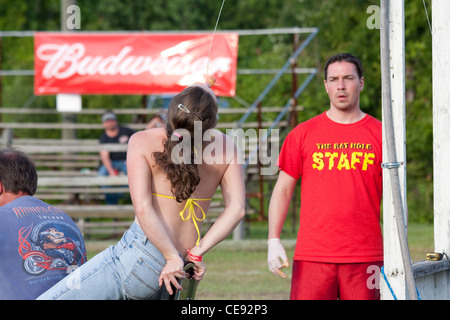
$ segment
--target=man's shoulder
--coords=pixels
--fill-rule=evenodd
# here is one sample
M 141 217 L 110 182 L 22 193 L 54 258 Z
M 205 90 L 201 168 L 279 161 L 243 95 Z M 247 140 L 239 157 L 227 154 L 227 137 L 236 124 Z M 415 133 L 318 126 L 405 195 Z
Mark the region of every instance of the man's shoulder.
M 43 201 L 33 196 L 29 195 L 25 195 L 16 198 L 3 206 L 2 208 L 8 206 L 8 205 L 12 206 L 16 206 L 18 204 L 26 204 L 33 203 L 31 204 L 38 203 L 43 203 Z
M 34 196 L 30 195 L 26 195 L 18 197 L 7 204 L 0 208 L 2 208 L 10 206 L 12 207 L 23 206 L 46 207 L 53 207 L 53 205 L 49 204 L 38 198 Z
M 127 134 L 131 135 L 136 132 L 132 129 L 128 127 L 124 126 L 119 126 L 119 130 L 120 134 Z
M 374 123 L 372 124 L 380 126 L 382 125 L 382 121 L 381 121 L 373 116 L 369 114 L 365 115 L 367 116 L 369 122 Z
M 321 123 L 323 122 L 323 113 L 321 113 L 317 115 L 300 123 L 295 127 L 293 128 L 292 132 L 299 132 L 303 130 L 307 130 L 311 128 L 311 127 L 315 127 Z

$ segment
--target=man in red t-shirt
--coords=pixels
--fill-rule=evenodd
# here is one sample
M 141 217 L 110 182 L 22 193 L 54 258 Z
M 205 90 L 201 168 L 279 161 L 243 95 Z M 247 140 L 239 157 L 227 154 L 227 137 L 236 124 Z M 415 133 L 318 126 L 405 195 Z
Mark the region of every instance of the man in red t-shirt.
M 383 256 L 383 247 L 380 220 L 380 205 L 382 193 L 382 129 L 380 121 L 361 111 L 359 103 L 360 93 L 365 85 L 360 60 L 349 54 L 337 54 L 328 60 L 325 66 L 325 88 L 330 100 L 329 110 L 299 125 L 288 134 L 281 150 L 278 163 L 280 169 L 279 176 L 270 201 L 269 210 L 268 264 L 271 271 L 282 277 L 287 277 L 280 269 L 289 265 L 285 251 L 280 241 L 280 235 L 297 180 L 301 177 L 301 197 L 300 224 L 294 258 L 291 291 L 291 299 L 379 299 L 379 291 L 370 280 L 374 269 L 382 266 Z

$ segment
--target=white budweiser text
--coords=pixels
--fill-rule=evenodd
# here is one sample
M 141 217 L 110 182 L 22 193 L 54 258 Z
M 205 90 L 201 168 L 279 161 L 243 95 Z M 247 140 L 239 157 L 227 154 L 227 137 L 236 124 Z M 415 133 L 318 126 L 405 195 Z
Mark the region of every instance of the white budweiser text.
M 83 76 L 86 75 L 112 75 L 135 76 L 146 73 L 149 73 L 154 76 L 164 75 L 171 76 L 182 76 L 192 74 L 205 74 L 208 57 L 201 57 L 193 60 L 191 55 L 165 57 L 161 56 L 155 57 L 132 54 L 133 50 L 133 46 L 124 46 L 116 55 L 104 56 L 85 55 L 86 50 L 84 44 L 80 43 L 66 44 L 56 44 L 48 43 L 42 45 L 37 48 L 36 53 L 37 58 L 47 62 L 43 69 L 42 76 L 46 78 L 66 79 L 75 75 Z M 225 57 L 218 57 L 211 60 L 209 64 L 210 75 L 219 72 L 228 72 L 231 68 L 232 59 Z

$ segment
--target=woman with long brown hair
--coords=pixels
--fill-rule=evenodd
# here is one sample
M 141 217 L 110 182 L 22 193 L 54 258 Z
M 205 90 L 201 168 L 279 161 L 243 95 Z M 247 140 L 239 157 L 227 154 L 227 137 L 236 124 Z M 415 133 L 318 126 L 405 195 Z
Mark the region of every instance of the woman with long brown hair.
M 89 261 L 43 295 L 40 299 L 162 299 L 173 293 L 173 287 L 180 289 L 179 279 L 186 276 L 183 270 L 185 261 L 192 261 L 195 266 L 193 278 L 200 281 L 206 270 L 202 258 L 205 253 L 228 236 L 245 215 L 245 191 L 242 166 L 232 139 L 214 128 L 217 123 L 217 100 L 209 85 L 196 84 L 188 87 L 173 98 L 168 108 L 166 128 L 156 128 L 138 132 L 129 140 L 127 160 L 129 187 L 136 215 L 135 221 L 117 245 L 110 247 Z M 223 211 L 202 239 L 201 226 L 210 205 L 212 198 L 219 185 L 222 193 L 225 206 Z

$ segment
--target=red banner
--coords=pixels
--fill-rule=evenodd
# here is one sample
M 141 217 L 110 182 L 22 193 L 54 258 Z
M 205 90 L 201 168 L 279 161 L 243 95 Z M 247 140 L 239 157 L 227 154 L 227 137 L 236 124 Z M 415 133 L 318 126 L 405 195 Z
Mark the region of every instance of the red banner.
M 205 82 L 206 74 L 214 75 L 217 80 L 213 88 L 218 96 L 235 96 L 237 61 L 238 35 L 233 33 L 216 33 L 212 39 L 212 33 L 184 34 L 124 34 L 120 33 L 110 34 L 91 33 L 87 34 L 49 33 L 35 33 L 35 67 L 34 90 L 36 95 L 65 93 L 80 94 L 163 94 L 178 93 L 190 84 Z

